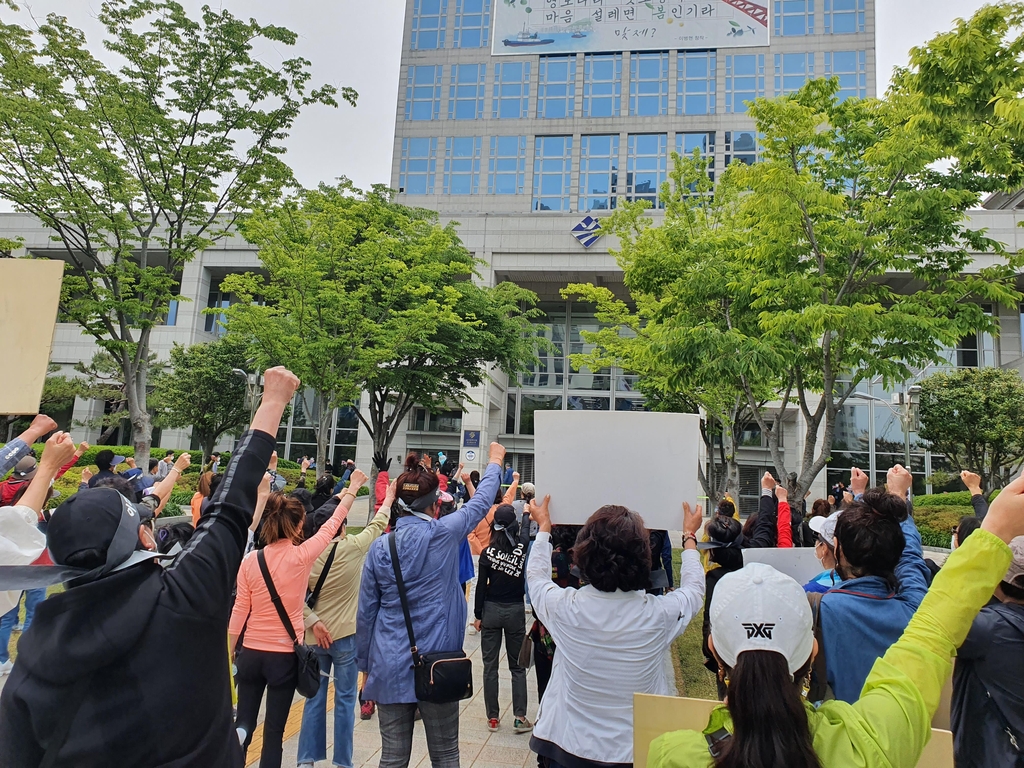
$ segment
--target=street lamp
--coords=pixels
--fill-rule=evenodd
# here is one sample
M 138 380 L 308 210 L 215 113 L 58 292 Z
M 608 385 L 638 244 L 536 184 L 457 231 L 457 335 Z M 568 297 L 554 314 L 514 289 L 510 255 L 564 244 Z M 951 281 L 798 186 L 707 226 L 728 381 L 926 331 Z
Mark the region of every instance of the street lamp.
M 850 395 L 850 399 L 855 399 L 871 401 L 881 403 L 885 406 L 900 419 L 903 428 L 904 438 L 905 467 L 910 471 L 910 433 L 914 424 L 913 400 L 921 391 L 921 387 L 917 385 L 912 385 L 904 392 L 895 393 L 893 397 L 893 403 L 879 397 L 859 392 L 855 392 Z
M 250 404 L 250 424 L 253 419 L 262 395 L 262 386 L 264 382 L 264 377 L 258 373 L 250 373 L 238 368 L 234 368 L 231 373 L 244 379 L 246 383 L 246 397 Z

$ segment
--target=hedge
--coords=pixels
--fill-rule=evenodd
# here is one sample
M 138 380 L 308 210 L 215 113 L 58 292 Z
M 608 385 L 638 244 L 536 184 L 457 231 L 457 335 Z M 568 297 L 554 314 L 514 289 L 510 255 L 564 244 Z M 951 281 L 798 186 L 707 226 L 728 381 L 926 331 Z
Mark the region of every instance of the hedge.
M 957 491 L 945 493 L 922 495 L 914 497 L 913 502 L 915 508 L 924 507 L 970 506 L 972 494 L 968 491 Z M 992 491 L 988 496 L 989 501 L 993 500 L 998 494 L 999 489 Z
M 927 546 L 947 548 L 950 546 L 952 528 L 959 524 L 961 518 L 965 516 L 974 516 L 974 509 L 970 506 L 918 506 L 915 497 L 915 520 L 922 537 L 922 543 Z M 954 496 L 957 494 L 941 494 L 945 496 Z

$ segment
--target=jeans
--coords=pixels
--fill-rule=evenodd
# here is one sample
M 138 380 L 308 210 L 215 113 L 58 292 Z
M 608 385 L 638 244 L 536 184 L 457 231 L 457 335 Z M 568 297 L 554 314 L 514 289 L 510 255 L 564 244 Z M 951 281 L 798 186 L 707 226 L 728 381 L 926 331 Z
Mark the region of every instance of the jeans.
M 320 663 L 322 674 L 318 694 L 305 702 L 298 745 L 297 763 L 301 765 L 326 760 L 326 711 L 328 683 L 332 665 L 334 669 L 335 690 L 334 695 L 334 731 L 333 764 L 341 768 L 352 768 L 357 675 L 355 643 L 355 634 L 334 641 L 328 650 L 315 646 Z
M 498 701 L 498 665 L 502 640 L 504 636 L 508 666 L 512 676 L 513 713 L 516 718 L 525 719 L 527 708 L 527 690 L 526 669 L 519 664 L 519 657 L 525 637 L 525 608 L 523 603 L 501 603 L 486 601 L 484 605 L 481 638 L 481 648 L 484 666 L 484 696 L 487 719 L 498 719 L 500 711 Z
M 297 676 L 297 663 L 295 652 L 270 652 L 243 648 L 237 659 L 237 679 L 238 699 L 236 728 L 241 728 L 247 733 L 243 745 L 243 751 L 247 753 L 257 721 L 260 706 L 265 690 L 267 695 L 263 734 L 263 744 L 260 762 L 260 768 L 280 768 L 282 760 L 282 744 L 284 730 L 294 695 Z
M 6 663 L 9 659 L 9 645 L 12 632 L 18 621 L 20 598 L 18 604 L 0 618 L 0 663 Z M 46 597 L 46 588 L 28 589 L 23 593 L 25 598 L 25 620 L 23 626 L 23 631 L 27 631 L 32 621 L 36 608 Z
M 438 704 L 427 702 L 404 704 L 378 704 L 379 727 L 382 741 L 382 752 L 378 768 L 408 768 L 412 747 L 415 713 L 418 706 L 422 719 L 432 768 L 460 768 L 459 743 L 459 718 L 460 702 Z

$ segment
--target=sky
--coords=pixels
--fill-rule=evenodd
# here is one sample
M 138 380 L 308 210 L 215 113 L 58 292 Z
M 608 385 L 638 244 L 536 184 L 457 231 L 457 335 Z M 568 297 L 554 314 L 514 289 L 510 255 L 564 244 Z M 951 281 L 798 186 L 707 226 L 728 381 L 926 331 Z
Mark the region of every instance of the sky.
M 343 174 L 365 189 L 374 183 L 389 183 L 396 112 L 405 0 L 206 0 L 212 7 L 226 7 L 238 16 L 257 18 L 260 23 L 285 26 L 298 34 L 298 45 L 264 52 L 268 62 L 299 55 L 311 61 L 312 85 L 328 84 L 353 87 L 360 93 L 356 109 L 344 104 L 337 109 L 316 106 L 299 117 L 288 140 L 286 158 L 303 186 L 314 186 L 321 181 L 332 182 Z M 883 94 L 893 68 L 906 63 L 909 49 L 952 27 L 954 18 L 969 16 L 987 0 L 877 0 L 878 91 Z M 91 38 L 100 30 L 95 18 L 99 0 L 20 0 L 22 12 L 12 15 L 29 21 L 26 10 L 38 18 L 55 11 L 67 16 Z M 203 3 L 198 0 L 180 0 L 187 9 L 196 13 Z M 12 17 L 10 10 L 2 9 L 5 18 Z

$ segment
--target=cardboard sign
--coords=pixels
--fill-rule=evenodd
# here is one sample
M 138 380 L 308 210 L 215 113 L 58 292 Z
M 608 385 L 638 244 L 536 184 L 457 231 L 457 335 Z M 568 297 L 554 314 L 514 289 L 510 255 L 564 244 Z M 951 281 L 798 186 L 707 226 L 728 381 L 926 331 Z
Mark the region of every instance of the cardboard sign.
M 14 415 L 30 415 L 38 413 L 45 379 L 47 375 L 59 302 L 64 262 L 59 260 L 13 258 L 0 260 L 0 355 L 4 363 L 5 375 L 4 386 L 0 388 L 0 413 Z
M 743 550 L 743 559 L 744 565 L 755 562 L 764 563 L 789 576 L 802 585 L 810 581 L 824 570 L 820 562 L 816 557 L 814 548 L 752 548 Z
M 653 413 L 630 411 L 537 411 L 535 416 L 535 472 L 538 497 L 551 494 L 551 517 L 554 524 L 583 524 L 600 507 L 611 504 L 624 506 L 639 513 L 650 530 L 680 530 L 682 526 L 681 502 L 697 503 L 700 492 L 697 477 L 700 441 L 699 416 L 693 414 Z

